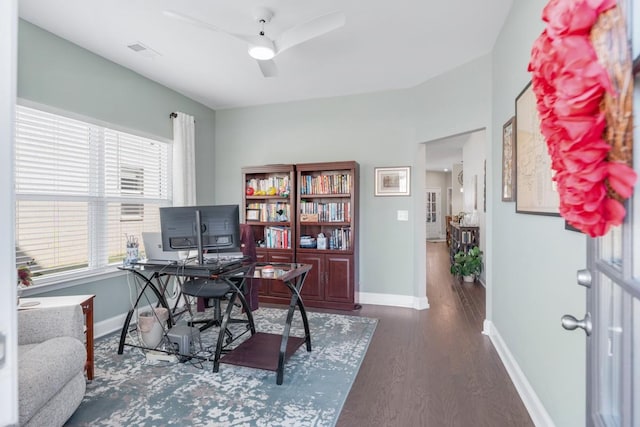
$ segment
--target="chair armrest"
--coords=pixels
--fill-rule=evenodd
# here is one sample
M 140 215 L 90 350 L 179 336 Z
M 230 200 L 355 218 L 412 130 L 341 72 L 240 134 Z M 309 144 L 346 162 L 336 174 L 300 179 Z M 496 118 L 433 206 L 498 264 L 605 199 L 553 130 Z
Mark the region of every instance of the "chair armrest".
M 18 311 L 18 345 L 39 343 L 55 337 L 68 336 L 76 338 L 84 342 L 84 316 L 80 305 L 39 308 Z

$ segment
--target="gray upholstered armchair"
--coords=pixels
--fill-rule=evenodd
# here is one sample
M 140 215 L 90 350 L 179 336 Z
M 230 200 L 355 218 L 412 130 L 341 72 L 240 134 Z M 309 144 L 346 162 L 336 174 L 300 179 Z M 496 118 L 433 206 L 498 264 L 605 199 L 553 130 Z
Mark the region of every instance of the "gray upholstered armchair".
M 62 426 L 78 407 L 84 395 L 86 388 L 84 370 L 86 359 L 86 349 L 84 343 L 84 317 L 80 305 L 51 308 L 23 310 L 18 312 L 19 422 L 21 426 Z

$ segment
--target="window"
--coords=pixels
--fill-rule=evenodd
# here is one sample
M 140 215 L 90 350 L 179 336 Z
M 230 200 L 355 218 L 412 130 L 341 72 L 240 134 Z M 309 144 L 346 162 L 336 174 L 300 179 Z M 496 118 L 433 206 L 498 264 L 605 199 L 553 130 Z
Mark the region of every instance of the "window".
M 17 106 L 15 170 L 16 178 L 16 253 L 22 259 L 33 259 L 32 270 L 37 284 L 80 275 L 86 275 L 104 271 L 121 262 L 125 254 L 127 235 L 139 237 L 141 231 L 159 231 L 159 206 L 171 206 L 170 185 L 171 168 L 168 144 L 23 106 Z
M 144 193 L 144 170 L 143 168 L 131 165 L 123 165 L 120 170 L 120 187 L 123 194 L 142 196 Z M 121 203 L 121 221 L 143 221 L 144 217 L 144 205 L 133 203 Z

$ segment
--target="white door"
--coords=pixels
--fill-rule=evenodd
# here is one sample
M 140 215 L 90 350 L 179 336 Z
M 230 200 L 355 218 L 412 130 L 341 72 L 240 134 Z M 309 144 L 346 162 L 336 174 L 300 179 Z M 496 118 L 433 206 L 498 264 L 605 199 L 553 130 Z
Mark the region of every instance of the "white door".
M 15 256 L 14 229 L 14 213 L 15 209 L 13 180 L 13 143 L 16 94 L 16 83 L 18 7 L 17 0 L 2 0 L 0 4 L 0 94 L 0 165 L 0 192 L 3 196 L 4 203 L 0 204 L 0 233 L 3 237 L 0 241 L 0 270 L 3 274 L 0 296 L 0 391 L 0 425 L 18 425 L 17 373 L 17 323 L 16 294 L 17 290 Z
M 426 188 L 426 233 L 427 239 L 439 239 L 443 238 L 441 211 L 441 189 L 437 188 Z
M 583 319 L 579 320 L 569 314 L 562 318 L 563 326 L 568 329 L 583 328 L 587 334 L 587 413 L 587 427 L 640 427 L 640 230 L 640 185 L 636 184 L 634 197 L 626 203 L 628 215 L 623 226 L 611 230 L 606 236 L 588 241 L 587 270 L 578 271 L 578 283 L 587 289 L 587 311 Z M 640 42 L 640 8 L 633 11 L 636 34 L 634 38 L 633 56 L 638 64 Z M 640 79 L 636 73 L 634 99 L 634 124 L 640 123 Z M 640 132 L 637 125 L 634 132 L 634 164 L 637 172 L 640 163 Z M 626 11 L 631 11 L 631 0 L 625 3 Z

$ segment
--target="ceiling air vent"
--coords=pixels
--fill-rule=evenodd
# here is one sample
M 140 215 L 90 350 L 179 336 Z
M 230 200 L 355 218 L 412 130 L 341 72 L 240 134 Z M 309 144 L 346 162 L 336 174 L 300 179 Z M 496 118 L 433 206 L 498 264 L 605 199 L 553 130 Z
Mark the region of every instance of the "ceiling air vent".
M 133 51 L 138 52 L 143 51 L 147 49 L 146 47 L 141 44 L 137 43 L 135 43 L 127 46 Z
M 145 57 L 150 58 L 154 58 L 160 56 L 160 53 L 138 41 L 127 45 L 128 48 L 137 53 Z

